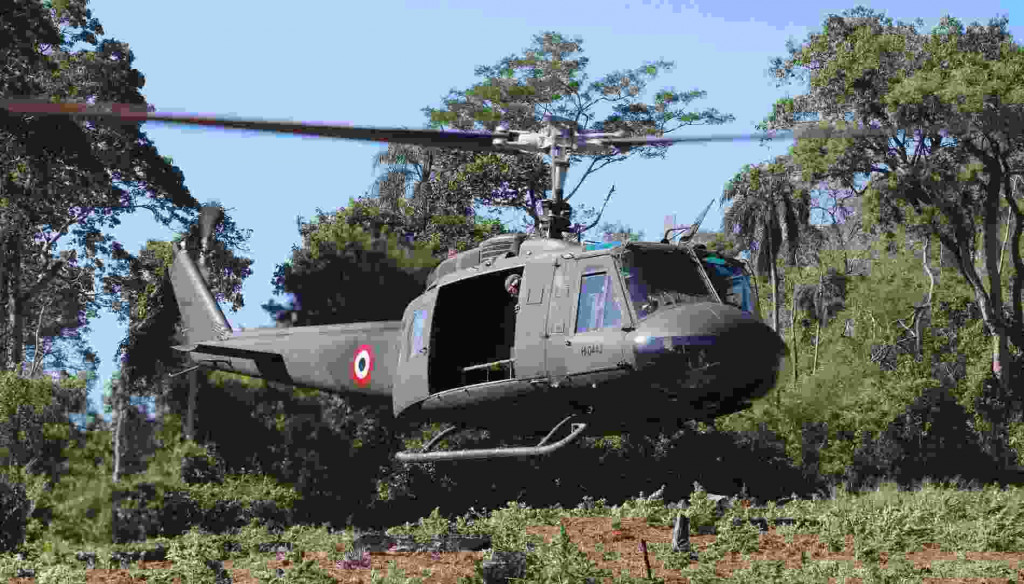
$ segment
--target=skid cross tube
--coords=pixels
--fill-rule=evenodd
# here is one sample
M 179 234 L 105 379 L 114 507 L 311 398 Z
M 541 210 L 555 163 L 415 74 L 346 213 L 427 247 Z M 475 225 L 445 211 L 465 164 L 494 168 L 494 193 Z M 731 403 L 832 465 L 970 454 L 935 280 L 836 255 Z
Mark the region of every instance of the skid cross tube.
M 557 424 L 536 446 L 520 447 L 506 447 L 429 452 L 428 450 L 443 436 L 454 430 L 456 426 L 449 427 L 436 436 L 419 452 L 401 452 L 396 454 L 396 459 L 402 462 L 430 462 L 454 460 L 488 459 L 518 457 L 531 457 L 545 455 L 560 449 L 577 440 L 587 428 L 587 423 L 571 423 L 571 431 L 568 436 L 554 443 L 545 445 L 554 433 L 574 416 L 570 415 Z

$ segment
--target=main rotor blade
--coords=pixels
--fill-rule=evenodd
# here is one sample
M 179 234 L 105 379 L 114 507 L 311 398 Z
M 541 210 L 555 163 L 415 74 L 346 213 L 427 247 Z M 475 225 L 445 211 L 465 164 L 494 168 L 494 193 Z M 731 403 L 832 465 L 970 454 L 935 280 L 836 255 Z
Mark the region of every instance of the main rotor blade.
M 610 146 L 625 147 L 658 146 L 666 146 L 678 143 L 695 143 L 745 141 L 767 139 L 842 138 L 848 138 L 866 136 L 876 136 L 885 137 L 893 135 L 893 129 L 861 127 L 845 128 L 822 128 L 815 125 L 809 125 L 804 127 L 797 127 L 791 130 L 780 130 L 772 132 L 748 134 L 728 134 L 693 136 L 644 136 L 613 138 L 601 138 L 601 142 Z
M 62 115 L 84 118 L 94 118 L 111 123 L 123 123 L 156 122 L 192 126 L 202 126 L 356 140 L 386 142 L 487 151 L 503 149 L 501 145 L 495 145 L 493 140 L 508 134 L 480 131 L 469 131 L 362 127 L 343 124 L 316 124 L 288 121 L 261 120 L 168 113 L 147 111 L 144 106 L 129 104 L 100 104 L 54 103 L 35 100 L 9 100 L 0 100 L 0 108 L 12 113 L 27 114 Z

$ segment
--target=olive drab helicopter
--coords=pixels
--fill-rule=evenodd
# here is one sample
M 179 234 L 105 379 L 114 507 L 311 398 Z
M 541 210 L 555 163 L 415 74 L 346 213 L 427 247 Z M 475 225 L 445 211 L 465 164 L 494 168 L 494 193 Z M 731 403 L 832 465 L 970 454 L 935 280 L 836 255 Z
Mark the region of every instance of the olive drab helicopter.
M 539 131 L 516 131 L 500 126 L 495 132 L 378 128 L 164 114 L 144 105 L 59 103 L 36 100 L 0 100 L 0 108 L 19 115 L 62 115 L 109 123 L 155 122 L 487 151 L 537 153 L 551 158 L 553 196 L 544 200 L 540 234 L 513 233 L 496 236 L 441 262 L 430 275 L 425 290 L 407 306 L 400 321 L 266 328 L 233 332 L 207 284 L 203 260 L 197 265 L 182 248 L 175 248 L 170 277 L 183 322 L 186 344 L 175 348 L 187 354 L 194 365 L 343 394 L 361 394 L 391 401 L 395 418 L 415 424 L 430 421 L 451 424 L 418 451 L 397 453 L 397 460 L 413 462 L 540 456 L 564 448 L 588 431 L 597 434 L 675 427 L 686 420 L 707 420 L 746 408 L 774 387 L 787 348 L 780 336 L 761 320 L 751 272 L 745 261 L 718 256 L 694 242 L 697 223 L 678 237 L 669 230 L 660 242 L 577 243 L 563 238 L 570 228 L 570 208 L 562 196 L 570 156 L 622 153 L 633 147 L 758 138 L 754 135 L 695 137 L 656 137 L 580 131 L 572 121 L 548 117 Z M 473 428 L 514 432 L 518 436 L 547 434 L 534 446 L 433 450 L 444 435 Z M 217 218 L 205 207 L 200 216 L 204 248 Z M 797 132 L 797 137 L 827 137 L 833 130 L 812 128 Z M 568 434 L 553 442 L 563 428 Z

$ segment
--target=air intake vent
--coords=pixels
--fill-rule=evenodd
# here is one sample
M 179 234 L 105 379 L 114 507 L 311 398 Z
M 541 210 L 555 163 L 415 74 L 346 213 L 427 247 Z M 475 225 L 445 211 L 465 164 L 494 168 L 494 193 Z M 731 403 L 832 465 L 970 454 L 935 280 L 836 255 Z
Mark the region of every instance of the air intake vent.
M 513 233 L 497 236 L 489 239 L 483 242 L 479 245 L 480 255 L 480 261 L 485 261 L 492 258 L 505 257 L 507 253 L 513 256 L 518 255 L 521 244 L 526 238 L 526 235 L 521 233 Z

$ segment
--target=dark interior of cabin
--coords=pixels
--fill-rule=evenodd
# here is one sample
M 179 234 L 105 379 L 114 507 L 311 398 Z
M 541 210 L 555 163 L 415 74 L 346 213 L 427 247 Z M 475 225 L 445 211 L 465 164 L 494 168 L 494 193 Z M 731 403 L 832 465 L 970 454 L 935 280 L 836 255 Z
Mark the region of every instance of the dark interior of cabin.
M 429 373 L 429 383 L 432 393 L 461 386 L 510 378 L 512 369 L 508 363 L 464 372 L 466 368 L 510 359 L 514 340 L 516 299 L 505 290 L 505 279 L 514 273 L 522 276 L 523 268 L 514 268 L 463 280 L 442 286 L 439 291 L 431 333 Z

